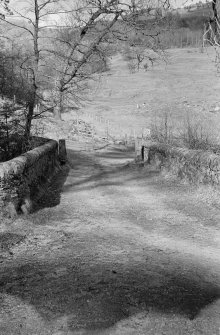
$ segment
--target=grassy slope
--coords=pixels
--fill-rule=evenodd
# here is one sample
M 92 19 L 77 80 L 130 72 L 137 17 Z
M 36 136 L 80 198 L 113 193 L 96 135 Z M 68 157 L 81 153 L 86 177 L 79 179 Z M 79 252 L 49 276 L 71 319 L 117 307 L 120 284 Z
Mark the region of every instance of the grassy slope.
M 220 105 L 219 93 L 220 85 L 220 81 L 215 68 L 213 51 L 209 50 L 203 54 L 197 49 L 174 49 L 169 52 L 168 64 L 162 63 L 154 66 L 146 72 L 141 69 L 139 73 L 130 74 L 125 63 L 120 55 L 115 56 L 112 60 L 112 64 L 111 71 L 103 75 L 96 93 L 93 93 L 92 101 L 88 102 L 82 109 L 85 114 L 89 112 L 111 120 L 110 131 L 112 133 L 125 131 L 133 133 L 134 128 L 139 133 L 143 127 L 148 128 L 152 120 L 166 113 L 171 114 L 172 122 L 177 123 L 189 113 L 196 121 L 200 120 L 213 131 L 213 125 L 217 134 L 219 129 L 220 113 L 213 113 L 215 107 Z M 137 104 L 142 107 L 138 109 Z

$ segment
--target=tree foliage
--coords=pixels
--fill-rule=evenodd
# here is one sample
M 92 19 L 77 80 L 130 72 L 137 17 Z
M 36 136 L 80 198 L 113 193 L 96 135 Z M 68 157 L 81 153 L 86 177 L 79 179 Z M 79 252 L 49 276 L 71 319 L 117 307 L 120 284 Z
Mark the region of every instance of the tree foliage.
M 5 99 L 0 102 L 0 161 L 5 161 L 13 158 L 18 155 L 22 153 L 22 143 L 21 122 L 21 116 L 19 110 L 19 106 L 12 101 L 7 99 Z

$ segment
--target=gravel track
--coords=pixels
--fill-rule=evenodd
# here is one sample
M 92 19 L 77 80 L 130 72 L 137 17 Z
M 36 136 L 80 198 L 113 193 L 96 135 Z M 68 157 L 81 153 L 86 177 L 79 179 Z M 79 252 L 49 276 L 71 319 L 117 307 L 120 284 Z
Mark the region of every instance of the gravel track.
M 72 335 L 101 334 L 105 335 L 190 334 L 220 334 L 220 240 L 219 223 L 220 211 L 205 204 L 194 201 L 187 195 L 186 186 L 166 182 L 152 169 L 135 166 L 130 162 L 133 158 L 133 152 L 124 151 L 122 146 L 110 146 L 99 151 L 81 152 L 69 147 L 69 166 L 64 168 L 35 207 L 35 212 L 27 217 L 20 217 L 9 225 L 2 225 L 0 236 L 1 249 L 0 292 L 0 334 Z

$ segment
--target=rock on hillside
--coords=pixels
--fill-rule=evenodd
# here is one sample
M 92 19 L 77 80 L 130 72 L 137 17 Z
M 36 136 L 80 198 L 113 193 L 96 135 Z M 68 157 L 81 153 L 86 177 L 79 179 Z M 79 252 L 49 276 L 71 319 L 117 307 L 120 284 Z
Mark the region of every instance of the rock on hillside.
M 39 136 L 46 137 L 57 140 L 57 139 L 62 138 L 66 139 L 75 140 L 79 135 L 82 137 L 92 137 L 92 129 L 91 125 L 82 120 L 78 120 L 73 119 L 66 121 L 57 120 L 52 117 L 48 117 L 40 120 L 36 120 L 33 125 L 33 134 Z

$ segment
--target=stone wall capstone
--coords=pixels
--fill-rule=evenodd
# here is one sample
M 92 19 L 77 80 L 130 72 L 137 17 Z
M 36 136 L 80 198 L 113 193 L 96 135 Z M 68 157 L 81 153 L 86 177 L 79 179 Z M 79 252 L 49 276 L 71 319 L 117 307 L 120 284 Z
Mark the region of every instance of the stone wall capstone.
M 34 149 L 29 151 L 22 155 L 6 162 L 0 163 L 0 208 L 1 212 L 13 216 L 20 212 L 26 213 L 31 211 L 32 201 L 38 192 L 40 186 L 51 178 L 59 168 L 58 143 L 53 140 L 49 140 L 48 142 Z
M 164 171 L 167 171 L 180 178 L 196 184 L 200 183 L 207 184 L 220 184 L 220 156 L 208 151 L 198 150 L 191 150 L 186 148 L 174 147 L 164 144 L 146 143 L 142 145 L 142 151 L 144 151 L 144 157 L 141 158 L 145 163 L 150 164 Z

